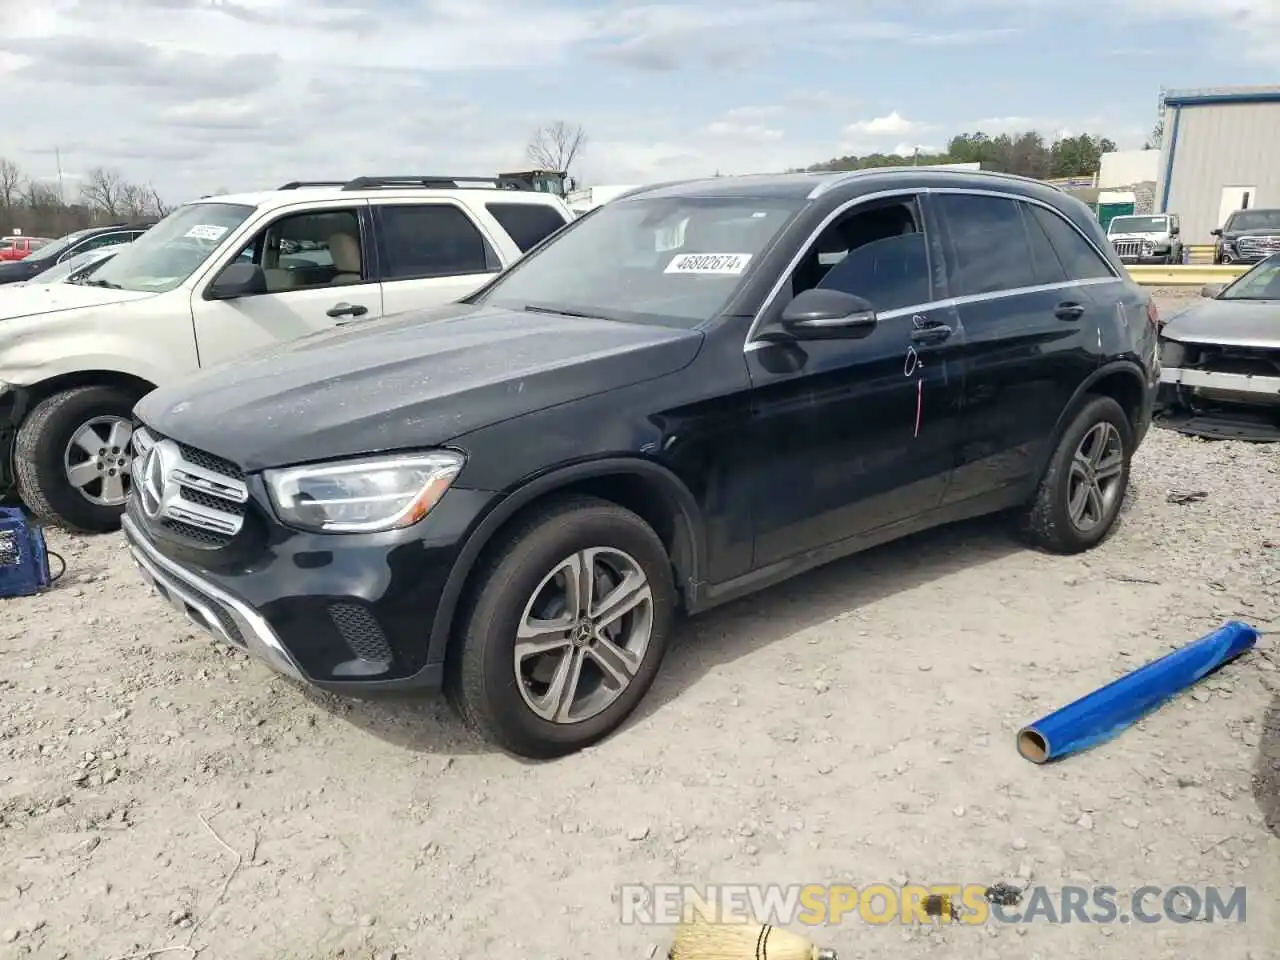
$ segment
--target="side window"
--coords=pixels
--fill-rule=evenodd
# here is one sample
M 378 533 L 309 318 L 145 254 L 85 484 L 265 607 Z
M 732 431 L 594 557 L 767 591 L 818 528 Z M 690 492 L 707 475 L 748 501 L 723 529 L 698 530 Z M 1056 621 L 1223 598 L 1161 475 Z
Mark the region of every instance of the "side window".
M 870 302 L 878 312 L 885 312 L 929 302 L 932 298 L 925 235 L 917 232 L 875 240 L 852 250 L 828 271 L 817 287 L 838 290 L 859 296 Z
M 119 233 L 111 233 L 107 234 L 102 234 L 89 239 L 76 248 L 76 253 L 83 253 L 104 246 L 121 242 L 127 236 Z
M 1066 283 L 1069 278 L 1066 268 L 1058 256 L 1049 237 L 1038 219 L 1033 216 L 1033 206 L 1025 203 L 1019 203 L 1029 243 L 1029 248 L 1035 272 L 1035 281 L 1040 284 Z
M 1060 215 L 1038 205 L 1028 204 L 1027 208 L 1033 220 L 1038 222 L 1050 241 L 1071 280 L 1096 279 L 1106 279 L 1114 276 L 1108 264 L 1077 230 Z
M 501 264 L 495 252 L 474 223 L 460 208 L 450 203 L 380 206 L 384 262 L 383 279 L 394 280 L 458 276 L 498 271 Z
M 489 203 L 485 207 L 512 239 L 521 251 L 525 252 L 564 226 L 566 222 L 555 208 L 542 203 Z
M 357 208 L 315 210 L 283 217 L 273 222 L 248 241 L 232 262 L 255 262 L 263 268 L 268 294 L 362 283 L 368 282 L 362 254 L 360 221 Z M 296 252 L 306 246 L 308 255 L 300 256 Z
M 927 245 L 913 201 L 895 201 L 868 208 L 858 208 L 834 223 L 819 236 L 792 276 L 792 296 L 813 288 L 837 289 L 867 299 L 881 313 L 934 300 L 928 261 Z
M 1015 201 L 997 197 L 963 194 L 942 194 L 937 196 L 938 207 L 951 239 L 952 255 L 947 271 L 953 296 L 971 296 L 1037 285 L 1035 269 L 1018 205 Z

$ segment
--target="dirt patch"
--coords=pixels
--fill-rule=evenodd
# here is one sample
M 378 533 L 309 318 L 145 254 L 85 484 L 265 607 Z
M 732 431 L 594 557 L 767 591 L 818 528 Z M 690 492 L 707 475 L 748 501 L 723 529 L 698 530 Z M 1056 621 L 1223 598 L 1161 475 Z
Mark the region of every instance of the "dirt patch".
M 529 765 L 480 748 L 440 702 L 344 702 L 305 692 L 201 637 L 147 591 L 126 561 L 120 538 L 51 538 L 70 570 L 49 595 L 5 602 L 0 683 L 0 957 L 105 959 L 189 943 L 205 958 L 321 960 L 332 958 L 641 958 L 664 955 L 669 930 L 620 925 L 615 887 L 636 882 L 1027 883 L 1099 885 L 1247 885 L 1247 923 L 912 928 L 854 923 L 821 932 L 842 957 L 1107 958 L 1272 957 L 1279 939 L 1280 841 L 1264 825 L 1276 812 L 1275 638 L 1158 712 L 1108 745 L 1058 765 L 1035 767 L 1015 752 L 1018 727 L 1234 616 L 1271 628 L 1280 580 L 1280 455 L 1274 447 L 1204 442 L 1156 430 L 1142 448 L 1122 528 L 1096 552 L 1068 560 L 1025 551 L 994 523 L 973 523 L 913 538 L 821 570 L 687 624 L 638 718 L 600 747 L 553 764 Z M 1171 504 L 1170 492 L 1207 493 L 1204 498 Z

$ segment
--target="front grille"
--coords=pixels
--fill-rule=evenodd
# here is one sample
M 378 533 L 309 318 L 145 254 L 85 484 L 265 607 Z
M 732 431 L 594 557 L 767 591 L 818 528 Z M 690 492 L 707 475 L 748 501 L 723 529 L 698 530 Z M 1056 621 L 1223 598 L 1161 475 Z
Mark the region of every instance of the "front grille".
M 243 527 L 247 507 L 248 491 L 242 470 L 232 462 L 181 443 L 153 434 L 144 427 L 133 433 L 133 487 L 141 512 L 172 533 L 204 546 L 217 547 L 230 543 Z M 158 451 L 157 458 L 151 460 L 151 454 Z
M 1247 236 L 1239 239 L 1236 244 L 1238 253 L 1243 257 L 1255 258 L 1261 258 L 1280 251 L 1280 236 Z
M 392 658 L 391 651 L 380 626 L 370 611 L 362 606 L 348 602 L 339 602 L 329 605 L 329 614 L 340 635 L 359 659 L 381 663 L 389 663 Z
M 1151 243 L 1138 240 L 1119 240 L 1114 242 L 1114 246 L 1119 257 L 1139 257 L 1150 253 L 1152 247 Z

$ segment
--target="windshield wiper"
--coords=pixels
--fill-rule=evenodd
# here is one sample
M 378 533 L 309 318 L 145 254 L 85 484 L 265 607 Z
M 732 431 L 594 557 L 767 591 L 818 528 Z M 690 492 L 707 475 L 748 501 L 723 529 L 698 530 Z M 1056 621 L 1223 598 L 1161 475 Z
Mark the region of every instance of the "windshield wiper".
M 87 278 L 75 282 L 82 285 L 97 287 L 108 289 L 124 289 L 119 285 L 103 279 L 91 279 Z
M 523 311 L 544 314 L 559 315 L 576 318 L 586 319 L 609 320 L 613 318 L 596 314 L 578 311 L 566 308 L 549 305 L 533 304 L 526 304 L 522 309 Z

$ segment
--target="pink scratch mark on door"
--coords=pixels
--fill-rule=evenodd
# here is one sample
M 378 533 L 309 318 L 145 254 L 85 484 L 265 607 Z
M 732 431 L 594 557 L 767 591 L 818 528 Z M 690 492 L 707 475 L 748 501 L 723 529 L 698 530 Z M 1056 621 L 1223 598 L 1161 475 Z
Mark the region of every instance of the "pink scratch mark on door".
M 921 378 L 917 383 L 917 400 L 915 422 L 913 438 L 918 438 L 920 430 L 922 415 L 922 397 L 923 379 Z

